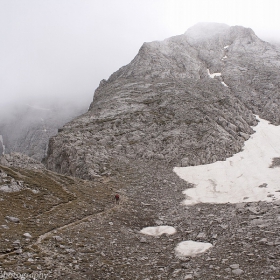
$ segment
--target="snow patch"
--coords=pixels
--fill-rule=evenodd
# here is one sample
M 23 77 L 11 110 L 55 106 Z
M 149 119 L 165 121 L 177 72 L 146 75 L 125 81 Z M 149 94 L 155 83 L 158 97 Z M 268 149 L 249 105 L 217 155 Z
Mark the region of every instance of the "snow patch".
M 197 166 L 183 167 L 175 167 L 174 172 L 181 178 L 188 182 L 197 185 L 193 188 L 188 189 L 183 192 L 186 196 L 185 205 L 191 205 L 199 203 L 234 203 L 260 201 L 270 201 L 280 199 L 280 183 L 279 168 L 270 168 L 274 158 L 280 157 L 280 126 L 275 126 L 264 120 L 260 119 L 259 124 L 253 129 L 256 131 L 245 143 L 243 151 L 238 153 L 224 161 L 220 161 L 210 164 Z
M 217 76 L 221 76 L 221 73 L 216 73 L 210 74 L 209 68 L 208 70 L 207 68 L 207 72 L 210 78 L 215 78 Z
M 175 251 L 177 256 L 179 257 L 183 257 L 190 256 L 192 257 L 202 253 L 206 251 L 213 246 L 211 243 L 198 242 L 189 240 L 191 241 L 185 241 L 181 242 L 176 246 Z
M 176 233 L 176 229 L 174 227 L 170 226 L 158 226 L 154 227 L 149 227 L 143 228 L 140 232 L 140 233 L 148 235 L 157 236 L 161 236 L 159 235 L 166 234 L 171 235 L 175 233 Z
M 230 46 L 228 45 L 223 47 L 225 48 L 223 49 L 226 49 Z
M 228 85 L 227 85 L 223 82 L 221 82 L 223 86 L 224 85 L 226 87 L 228 87 Z

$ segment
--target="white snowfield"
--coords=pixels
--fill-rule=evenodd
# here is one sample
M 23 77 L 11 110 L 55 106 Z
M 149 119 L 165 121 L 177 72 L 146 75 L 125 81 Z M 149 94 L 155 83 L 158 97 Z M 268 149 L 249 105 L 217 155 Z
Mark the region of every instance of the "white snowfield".
M 186 205 L 193 205 L 199 203 L 234 203 L 260 201 L 272 201 L 280 198 L 280 167 L 270 168 L 273 158 L 280 157 L 280 126 L 275 126 L 260 118 L 259 124 L 253 129 L 256 131 L 245 143 L 243 151 L 238 153 L 224 161 L 219 161 L 211 164 L 187 167 L 175 167 L 174 171 L 178 176 L 186 181 L 195 185 L 195 188 L 186 189 L 183 193 L 187 196 L 183 203 Z
M 185 241 L 181 242 L 176 246 L 175 251 L 177 256 L 179 257 L 183 257 L 190 256 L 192 257 L 202 253 L 206 251 L 213 246 L 211 245 L 213 244 L 209 243 L 197 242 L 189 240 L 190 241 Z
M 159 236 L 163 234 L 166 234 L 171 235 L 175 233 L 176 233 L 176 229 L 174 227 L 170 226 L 157 226 L 155 227 L 149 227 L 143 228 L 140 232 L 143 234 L 154 236 Z

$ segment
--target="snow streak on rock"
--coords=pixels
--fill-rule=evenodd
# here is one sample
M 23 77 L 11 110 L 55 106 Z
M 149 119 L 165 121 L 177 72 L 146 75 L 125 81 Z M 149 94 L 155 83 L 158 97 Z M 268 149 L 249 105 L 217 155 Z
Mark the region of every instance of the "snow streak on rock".
M 208 74 L 210 78 L 213 78 L 221 76 L 221 73 L 216 73 L 210 74 L 210 72 L 208 68 L 207 70 Z

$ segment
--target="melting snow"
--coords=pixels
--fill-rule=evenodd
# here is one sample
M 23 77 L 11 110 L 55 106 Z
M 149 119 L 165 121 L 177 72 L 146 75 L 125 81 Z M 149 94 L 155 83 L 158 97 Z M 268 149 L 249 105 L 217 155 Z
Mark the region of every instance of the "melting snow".
M 191 256 L 195 256 L 204 252 L 210 248 L 212 247 L 212 245 L 211 243 L 207 243 L 191 241 L 183 241 L 178 244 L 175 249 L 176 255 L 179 257 Z
M 143 228 L 140 232 L 143 234 L 155 236 L 159 236 L 165 233 L 169 235 L 176 233 L 176 229 L 174 227 L 170 226 L 158 226 L 156 227 L 149 227 Z
M 274 158 L 280 157 L 280 126 L 275 126 L 260 118 L 259 124 L 253 129 L 256 131 L 245 143 L 243 151 L 238 153 L 224 161 L 219 161 L 211 164 L 187 167 L 175 167 L 174 172 L 181 178 L 188 182 L 197 185 L 193 188 L 188 189 L 183 192 L 186 196 L 185 205 L 192 205 L 198 203 L 233 203 L 259 201 L 270 201 L 280 198 L 280 172 L 279 167 L 271 168 L 270 167 Z M 263 185 L 266 187 L 259 187 Z
M 224 82 L 220 82 L 226 87 L 228 87 Z
M 216 73 L 210 74 L 210 72 L 208 68 L 207 70 L 209 77 L 213 78 L 217 76 L 221 76 L 221 73 Z

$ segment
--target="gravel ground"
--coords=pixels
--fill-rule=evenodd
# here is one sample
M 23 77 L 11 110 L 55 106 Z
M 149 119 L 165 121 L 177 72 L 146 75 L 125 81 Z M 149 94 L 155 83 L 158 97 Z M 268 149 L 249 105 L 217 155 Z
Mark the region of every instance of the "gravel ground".
M 131 168 L 132 162 L 127 165 L 116 165 L 115 173 L 111 177 L 101 178 L 95 182 L 79 181 L 79 185 L 72 184 L 66 187 L 83 206 L 83 213 L 90 212 L 90 215 L 82 215 L 77 203 L 73 207 L 68 204 L 62 222 L 55 227 L 47 230 L 43 228 L 37 236 L 29 241 L 29 245 L 21 246 L 22 251 L 11 254 L 2 254 L 0 261 L 2 271 L 15 271 L 19 273 L 41 272 L 48 275 L 48 279 L 139 279 L 143 280 L 162 279 L 280 279 L 280 239 L 279 235 L 280 209 L 280 201 L 270 203 L 265 202 L 230 204 L 199 204 L 187 207 L 181 204 L 184 198 L 182 191 L 190 186 L 176 176 L 171 167 L 138 161 L 132 164 L 138 168 Z M 176 257 L 174 250 L 178 243 L 189 240 L 213 243 L 213 248 L 195 257 Z M 159 237 L 144 235 L 139 232 L 145 226 L 167 225 L 175 227 L 177 231 L 174 235 L 163 235 Z M 113 200 L 115 191 L 120 193 L 120 204 L 116 205 Z M 103 205 L 101 210 L 89 211 L 99 203 Z M 91 201 L 95 195 L 93 204 L 86 203 L 90 196 Z M 107 190 L 106 197 L 97 195 Z M 18 237 L 11 234 L 11 241 Z

